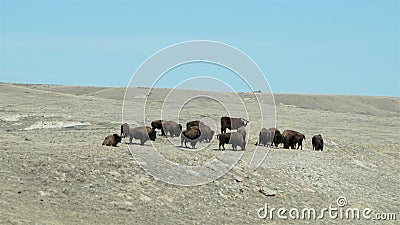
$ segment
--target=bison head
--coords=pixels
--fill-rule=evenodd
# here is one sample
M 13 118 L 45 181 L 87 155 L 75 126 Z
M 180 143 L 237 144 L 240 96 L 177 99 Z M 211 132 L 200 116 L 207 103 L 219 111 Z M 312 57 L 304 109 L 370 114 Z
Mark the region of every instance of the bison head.
M 151 141 L 155 141 L 156 137 L 156 132 L 154 128 L 152 129 L 151 130 L 148 134 Z
M 273 141 L 274 141 L 276 147 L 278 147 L 279 144 L 284 143 L 284 139 L 282 134 L 279 132 L 280 133 L 275 133 Z
M 120 143 L 122 139 L 121 136 L 120 136 L 117 134 L 113 134 L 114 140 L 116 143 Z

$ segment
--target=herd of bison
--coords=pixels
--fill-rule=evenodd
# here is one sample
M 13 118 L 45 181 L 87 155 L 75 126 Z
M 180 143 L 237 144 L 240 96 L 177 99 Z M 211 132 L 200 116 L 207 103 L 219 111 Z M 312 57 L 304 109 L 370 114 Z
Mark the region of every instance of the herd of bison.
M 155 141 L 156 137 L 156 129 L 161 131 L 161 136 L 180 137 L 181 139 L 181 145 L 183 148 L 183 143 L 187 148 L 187 143 L 190 143 L 191 148 L 195 148 L 196 142 L 210 142 L 215 134 L 215 131 L 201 121 L 197 120 L 188 122 L 186 125 L 186 130 L 182 130 L 182 125 L 174 121 L 156 120 L 151 122 L 151 127 L 146 126 L 130 128 L 129 124 L 125 123 L 121 125 L 121 135 L 116 134 L 110 135 L 105 138 L 103 145 L 112 146 L 116 147 L 122 140 L 122 138 L 129 138 L 129 143 L 132 144 L 132 139 L 140 140 L 140 145 L 142 145 L 148 140 Z M 245 128 L 249 121 L 242 118 L 221 117 L 221 133 L 216 136 L 219 141 L 219 150 L 225 150 L 225 144 L 231 144 L 233 150 L 237 150 L 237 146 L 240 146 L 243 151 L 245 149 L 246 141 L 246 130 Z M 304 134 L 293 130 L 285 130 L 281 133 L 277 128 L 262 128 L 259 134 L 259 138 L 256 145 L 270 146 L 275 145 L 277 148 L 279 144 L 283 144 L 284 148 L 289 149 L 289 147 L 292 149 L 302 149 L 302 142 L 306 138 Z M 312 136 L 312 142 L 313 150 L 323 150 L 323 141 L 322 136 L 320 134 Z M 236 130 L 236 132 L 227 133 L 225 129 Z

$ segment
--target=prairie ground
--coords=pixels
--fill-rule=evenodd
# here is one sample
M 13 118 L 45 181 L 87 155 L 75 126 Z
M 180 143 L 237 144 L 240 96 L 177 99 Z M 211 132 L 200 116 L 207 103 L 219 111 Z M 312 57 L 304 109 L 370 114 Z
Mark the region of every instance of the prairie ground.
M 199 143 L 195 152 L 180 147 L 180 138 L 168 139 L 160 136 L 153 142 L 146 142 L 144 146 L 135 144 L 127 146 L 124 141 L 115 148 L 100 145 L 107 135 L 120 132 L 122 109 L 125 88 L 79 87 L 48 85 L 31 85 L 0 83 L 0 224 L 258 224 L 262 223 L 277 224 L 283 222 L 274 211 L 273 218 L 260 219 L 257 212 L 261 207 L 294 209 L 315 208 L 318 214 L 323 208 L 334 207 L 345 209 L 349 208 L 372 209 L 370 221 L 364 218 L 359 220 L 333 219 L 326 213 L 323 219 L 290 219 L 283 221 L 290 224 L 307 223 L 334 224 L 377 223 L 396 224 L 394 220 L 374 220 L 378 213 L 395 214 L 400 220 L 400 174 L 399 157 L 400 141 L 400 99 L 393 97 L 377 97 L 330 95 L 274 94 L 276 109 L 276 127 L 281 130 L 290 129 L 302 132 L 306 137 L 302 150 L 260 147 L 268 152 L 267 157 L 256 170 L 249 169 L 248 162 L 255 150 L 260 123 L 252 113 L 255 109 L 253 93 L 239 93 L 240 97 L 245 100 L 250 120 L 247 146 L 245 151 L 232 152 L 230 145 L 225 152 L 243 155 L 237 164 L 220 178 L 206 184 L 194 186 L 179 186 L 163 182 L 148 174 L 133 157 L 132 151 L 150 151 L 154 145 L 163 157 L 175 163 L 187 166 L 200 165 L 221 155 L 216 138 L 210 143 Z M 199 98 L 194 111 L 189 103 L 181 112 L 182 121 L 206 117 L 215 122 L 212 127 L 219 133 L 219 118 L 223 113 L 217 104 Z M 162 108 L 163 100 L 169 89 L 154 89 L 149 99 L 147 121 L 157 118 L 157 109 Z M 311 138 L 315 133 L 324 136 L 324 151 L 312 151 Z M 339 207 L 336 200 L 344 196 L 348 202 L 345 206 Z M 137 97 L 146 96 L 146 88 L 136 88 Z M 184 100 L 187 90 L 180 90 L 180 95 Z M 229 102 L 232 95 L 221 92 Z M 176 108 L 180 107 L 180 99 L 176 99 Z M 141 124 L 139 118 L 130 124 Z

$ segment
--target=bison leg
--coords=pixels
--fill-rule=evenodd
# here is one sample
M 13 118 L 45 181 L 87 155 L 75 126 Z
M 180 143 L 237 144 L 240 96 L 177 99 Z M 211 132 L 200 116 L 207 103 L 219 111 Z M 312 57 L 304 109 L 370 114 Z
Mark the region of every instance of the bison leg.
M 237 146 L 239 145 L 236 144 L 231 146 L 233 147 L 233 150 L 237 151 Z
M 129 139 L 129 144 L 133 144 L 132 143 L 133 136 L 130 136 Z
M 296 148 L 295 144 L 296 145 L 293 141 L 294 140 L 289 140 L 289 145 L 291 149 L 295 149 Z
M 287 149 L 289 149 L 289 142 L 286 140 L 284 140 L 284 141 L 283 145 L 284 143 L 284 148 Z
M 298 144 L 297 149 L 298 150 L 300 146 L 301 151 L 302 149 L 302 141 L 300 141 L 296 144 Z

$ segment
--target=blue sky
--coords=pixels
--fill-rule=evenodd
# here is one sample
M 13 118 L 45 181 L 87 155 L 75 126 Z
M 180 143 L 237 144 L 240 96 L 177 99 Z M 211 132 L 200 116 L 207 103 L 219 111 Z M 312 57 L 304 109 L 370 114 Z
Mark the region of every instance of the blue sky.
M 126 86 L 135 70 L 146 59 L 159 50 L 173 44 L 190 40 L 214 40 L 234 46 L 250 56 L 258 65 L 264 73 L 273 91 L 284 93 L 344 94 L 400 96 L 400 3 L 396 0 L 365 0 L 245 1 L 76 1 L 38 0 L 32 1 L 0 0 L 0 82 L 41 83 L 93 86 Z M 202 70 L 199 66 L 194 73 L 212 75 L 222 70 Z M 178 81 L 171 77 L 159 86 L 174 87 Z

